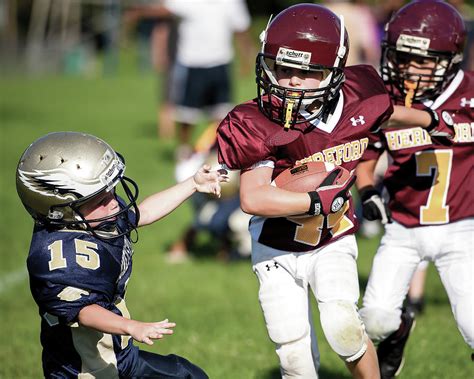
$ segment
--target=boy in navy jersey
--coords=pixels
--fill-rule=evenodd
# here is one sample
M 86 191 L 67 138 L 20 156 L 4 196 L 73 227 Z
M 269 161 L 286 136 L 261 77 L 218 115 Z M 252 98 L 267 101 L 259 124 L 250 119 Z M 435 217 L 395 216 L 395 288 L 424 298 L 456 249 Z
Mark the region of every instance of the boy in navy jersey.
M 35 220 L 35 224 L 27 263 L 32 294 L 38 306 L 41 319 L 41 334 L 43 369 L 46 378 L 69 377 L 124 378 L 137 377 L 170 378 L 208 378 L 203 370 L 181 357 L 174 355 L 164 356 L 140 350 L 132 344 L 133 339 L 152 346 L 154 340 L 172 334 L 175 324 L 166 319 L 158 322 L 142 322 L 131 319 L 125 304 L 125 294 L 132 268 L 132 236 L 136 235 L 136 227 L 150 224 L 167 215 L 196 191 L 220 195 L 220 183 L 228 177 L 217 172 L 210 172 L 208 166 L 204 166 L 192 177 L 168 189 L 150 196 L 137 206 L 138 187 L 134 181 L 124 176 L 125 166 L 123 158 L 101 139 L 90 135 L 72 132 L 59 132 L 49 134 L 33 142 L 22 155 L 17 170 L 17 191 L 25 207 Z M 119 182 L 123 196 L 118 193 Z

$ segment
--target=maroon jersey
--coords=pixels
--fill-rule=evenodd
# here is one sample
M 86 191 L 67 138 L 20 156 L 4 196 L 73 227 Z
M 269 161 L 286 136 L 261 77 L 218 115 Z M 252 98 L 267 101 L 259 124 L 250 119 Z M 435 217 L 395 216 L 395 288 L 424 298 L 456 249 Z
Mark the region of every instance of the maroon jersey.
M 250 101 L 235 107 L 220 124 L 217 135 L 218 141 L 219 162 L 231 169 L 248 170 L 260 162 L 271 161 L 274 165 L 273 178 L 289 167 L 311 161 L 323 161 L 342 166 L 350 171 L 354 169 L 374 136 L 371 131 L 388 119 L 393 111 L 390 99 L 379 76 L 371 66 L 351 66 L 345 69 L 346 80 L 342 88 L 342 92 L 332 116 L 326 124 L 316 120 L 306 123 L 296 124 L 293 129 L 287 130 L 266 118 L 259 110 L 256 100 Z M 358 225 L 353 209 L 352 200 L 341 212 L 346 212 L 339 222 L 333 223 L 341 216 L 289 217 L 272 218 L 254 217 L 250 223 L 251 237 L 263 244 L 277 249 L 291 251 L 307 251 L 312 250 L 344 235 L 355 232 Z
M 474 216 L 473 172 L 474 160 L 473 151 L 474 107 L 474 73 L 460 71 L 445 91 L 431 106 L 435 110 L 448 112 L 453 118 L 455 129 L 455 136 L 453 146 L 445 146 L 434 143 L 426 131 L 418 127 L 400 130 L 388 129 L 383 131 L 383 142 L 393 161 L 385 174 L 384 182 L 390 197 L 389 206 L 396 221 L 408 227 L 443 224 Z M 364 158 L 372 159 L 377 157 L 378 153 L 369 148 Z

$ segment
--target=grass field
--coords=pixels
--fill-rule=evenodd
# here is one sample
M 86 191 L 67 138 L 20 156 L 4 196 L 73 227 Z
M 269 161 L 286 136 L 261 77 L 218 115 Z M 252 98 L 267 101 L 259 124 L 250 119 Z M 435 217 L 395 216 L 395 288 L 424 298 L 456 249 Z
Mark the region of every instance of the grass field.
M 82 131 L 95 134 L 106 140 L 127 158 L 127 174 L 139 183 L 142 197 L 173 183 L 172 167 L 173 142 L 158 140 L 156 136 L 155 113 L 157 80 L 151 75 L 128 74 L 109 78 L 82 79 L 74 77 L 53 77 L 30 79 L 19 77 L 0 79 L 0 132 L 1 144 L 0 183 L 1 187 L 0 250 L 0 324 L 2 340 L 0 347 L 0 378 L 41 378 L 41 351 L 39 339 L 39 318 L 36 307 L 30 295 L 25 267 L 32 224 L 16 195 L 14 180 L 17 160 L 30 142 L 47 132 L 65 130 Z M 163 258 L 166 248 L 185 227 L 191 217 L 190 208 L 186 204 L 169 217 L 141 231 L 139 244 L 135 246 L 134 269 L 128 292 L 128 306 L 135 319 L 152 321 L 161 320 L 166 317 L 178 324 L 174 335 L 146 349 L 163 354 L 172 352 L 187 357 L 205 369 L 212 378 L 253 378 L 270 379 L 279 377 L 277 358 L 267 337 L 257 298 L 257 282 L 247 261 L 223 264 L 208 256 L 183 265 L 168 265 Z M 426 312 L 419 319 L 407 349 L 408 353 L 406 366 L 400 378 L 461 379 L 473 377 L 473 364 L 469 359 L 470 350 L 463 341 L 455 325 L 444 290 L 435 271 L 430 267 L 428 282 Z M 349 378 L 341 360 L 331 351 L 317 323 L 321 355 L 321 379 Z M 377 240 L 360 239 L 359 263 L 361 288 L 365 286 Z M 253 96 L 253 78 L 237 81 L 236 100 Z

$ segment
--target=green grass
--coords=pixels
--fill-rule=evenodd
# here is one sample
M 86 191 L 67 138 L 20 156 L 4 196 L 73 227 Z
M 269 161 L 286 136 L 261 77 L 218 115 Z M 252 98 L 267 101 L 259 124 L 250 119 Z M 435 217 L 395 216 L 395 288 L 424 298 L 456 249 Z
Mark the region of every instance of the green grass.
M 0 198 L 1 202 L 0 235 L 1 256 L 0 275 L 0 326 L 2 334 L 0 378 L 37 378 L 41 376 L 41 350 L 39 340 L 39 318 L 36 307 L 29 293 L 28 282 L 24 270 L 29 244 L 32 222 L 17 198 L 14 182 L 17 160 L 31 141 L 48 132 L 63 130 L 82 131 L 95 134 L 106 140 L 127 158 L 127 174 L 139 183 L 142 197 L 173 184 L 172 161 L 174 142 L 157 140 L 155 114 L 157 79 L 151 75 L 126 74 L 118 77 L 83 79 L 72 77 L 23 78 L 0 79 L 0 155 Z M 134 272 L 129 286 L 128 305 L 134 318 L 149 321 L 167 318 L 178 323 L 175 334 L 147 349 L 164 354 L 173 353 L 183 355 L 203 367 L 212 378 L 275 378 L 279 377 L 277 359 L 266 333 L 257 298 L 257 281 L 248 262 L 223 264 L 208 256 L 183 265 L 168 265 L 163 258 L 166 247 L 177 237 L 191 219 L 189 204 L 185 204 L 169 217 L 140 231 L 140 241 L 135 248 Z M 400 378 L 472 378 L 472 362 L 468 362 L 470 352 L 458 332 L 443 288 L 434 269 L 429 270 L 426 313 L 420 318 L 408 346 L 407 364 Z M 330 349 L 317 323 L 322 362 L 321 379 L 348 378 L 344 365 Z M 365 285 L 378 240 L 360 239 L 360 258 L 361 286 Z M 253 96 L 253 77 L 237 81 L 236 100 Z

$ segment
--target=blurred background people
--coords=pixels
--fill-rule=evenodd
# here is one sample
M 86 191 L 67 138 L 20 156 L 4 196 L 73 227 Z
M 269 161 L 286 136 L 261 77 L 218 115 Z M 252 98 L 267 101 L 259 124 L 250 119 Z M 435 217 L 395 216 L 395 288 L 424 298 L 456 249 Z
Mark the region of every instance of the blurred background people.
M 328 0 L 323 4 L 336 14 L 344 17 L 345 26 L 350 37 L 350 50 L 346 65 L 367 64 L 377 66 L 380 58 L 380 51 L 377 28 L 377 22 L 372 10 L 367 4 L 365 0 Z
M 248 31 L 251 19 L 244 0 L 198 0 L 190 2 L 185 0 L 165 0 L 147 5 L 135 6 L 127 11 L 126 18 L 130 22 L 144 19 L 170 17 L 176 19 L 177 26 L 176 58 L 170 73 L 169 99 L 174 106 L 174 118 L 178 127 L 178 146 L 176 152 L 176 160 L 181 161 L 189 158 L 193 154 L 192 143 L 193 127 L 201 121 L 204 115 L 208 116 L 210 122 L 217 124 L 231 108 L 231 65 L 234 59 L 234 35 L 236 39 L 236 44 L 241 53 L 241 63 L 245 63 L 246 52 L 253 46 Z

